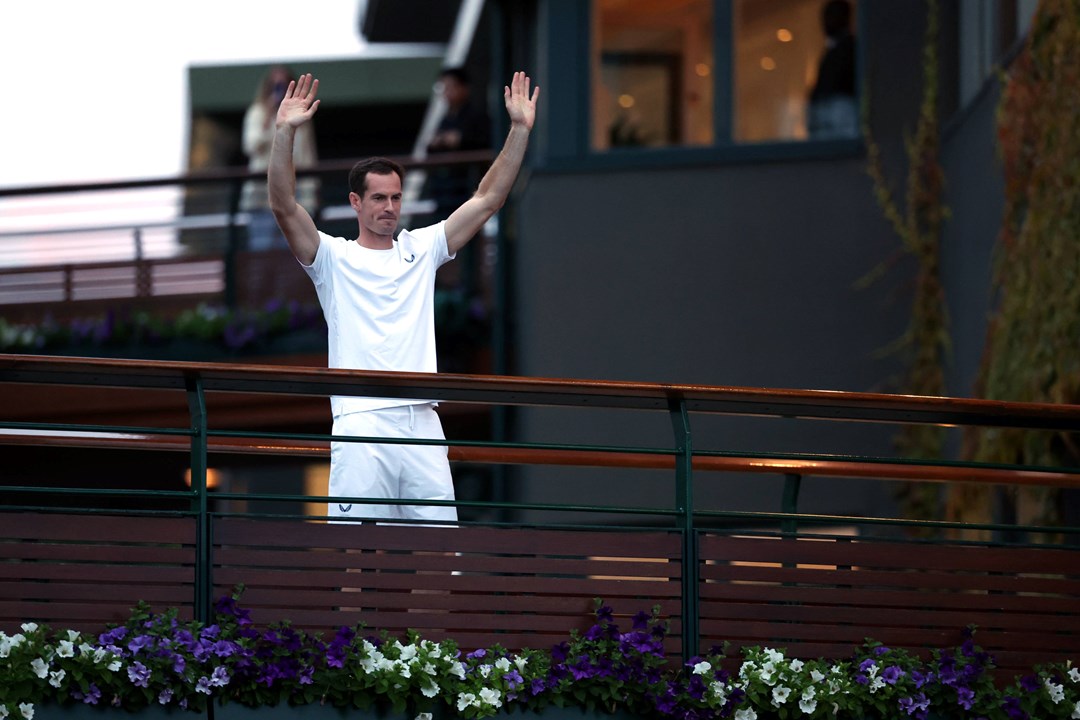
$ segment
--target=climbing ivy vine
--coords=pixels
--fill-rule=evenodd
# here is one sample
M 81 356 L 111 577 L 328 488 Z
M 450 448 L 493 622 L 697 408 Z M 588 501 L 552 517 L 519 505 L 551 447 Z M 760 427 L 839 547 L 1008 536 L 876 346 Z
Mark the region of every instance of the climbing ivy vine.
M 1005 182 L 1005 208 L 995 263 L 994 289 L 997 300 L 990 324 L 975 393 L 988 399 L 1027 402 L 1080 403 L 1080 122 L 1080 0 L 1041 0 L 1024 48 L 1007 70 L 997 117 L 998 141 Z M 1080 458 L 1076 440 L 1067 434 L 1005 429 L 981 429 L 967 436 L 967 452 L 973 459 L 986 462 L 1049 465 L 1075 464 Z M 1031 487 L 1014 495 L 1019 520 L 1052 524 L 1059 519 L 1057 491 Z M 975 497 L 950 503 L 950 516 L 962 520 Z

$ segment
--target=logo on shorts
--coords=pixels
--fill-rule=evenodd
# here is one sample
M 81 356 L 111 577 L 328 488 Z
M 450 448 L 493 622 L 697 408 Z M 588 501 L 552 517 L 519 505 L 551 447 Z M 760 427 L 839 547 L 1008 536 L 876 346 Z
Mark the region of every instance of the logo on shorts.
M 412 253 L 409 258 L 405 258 L 405 262 L 410 263 L 412 263 L 415 259 L 415 253 Z
M 340 512 L 345 513 L 349 512 L 353 506 L 352 505 L 352 504 L 347 505 L 343 505 L 339 504 L 339 508 Z

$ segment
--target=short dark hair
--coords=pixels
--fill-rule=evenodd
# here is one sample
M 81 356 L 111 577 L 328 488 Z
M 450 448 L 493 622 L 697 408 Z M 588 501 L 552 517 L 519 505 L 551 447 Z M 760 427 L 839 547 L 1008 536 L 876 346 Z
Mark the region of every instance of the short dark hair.
M 451 67 L 443 68 L 438 76 L 441 78 L 448 77 L 452 77 L 463 85 L 469 86 L 471 82 L 471 76 L 468 70 L 465 67 L 457 66 L 455 67 Z
M 356 163 L 350 171 L 348 180 L 350 192 L 356 192 L 362 199 L 367 188 L 367 175 L 371 173 L 381 175 L 397 174 L 402 183 L 404 183 L 404 168 L 398 163 L 385 157 L 372 157 Z
M 824 6 L 822 13 L 822 17 L 825 34 L 830 37 L 837 36 L 849 30 L 850 26 L 852 10 L 851 3 L 847 0 L 832 0 Z

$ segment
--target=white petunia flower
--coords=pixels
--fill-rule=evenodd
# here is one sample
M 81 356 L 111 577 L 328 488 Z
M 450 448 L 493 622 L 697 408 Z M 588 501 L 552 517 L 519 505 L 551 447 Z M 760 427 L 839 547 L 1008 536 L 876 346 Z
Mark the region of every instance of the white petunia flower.
M 485 664 L 478 667 L 478 671 L 480 675 L 484 678 L 488 678 L 490 676 L 492 669 L 492 665 Z
M 721 702 L 725 702 L 727 698 L 727 691 L 724 683 L 717 681 L 713 681 L 709 686 L 711 694 Z
M 477 699 L 475 695 L 471 693 L 459 693 L 457 703 L 457 708 L 459 712 L 463 712 L 466 709 L 477 704 Z
M 706 661 L 701 661 L 694 665 L 693 670 L 693 674 L 699 675 L 703 675 L 708 673 L 712 668 L 711 664 Z
M 9 711 L 6 705 L 0 703 L 0 720 L 6 720 L 9 715 Z
M 48 664 L 41 658 L 35 658 L 30 664 L 31 669 L 38 678 L 44 679 L 48 674 Z
M 81 635 L 78 631 L 69 629 L 67 632 L 69 640 L 73 643 L 77 642 L 80 639 Z
M 49 684 L 56 688 L 60 688 L 63 680 L 66 675 L 66 671 L 63 669 L 51 672 L 49 675 Z
M 122 668 L 120 660 L 113 660 L 107 667 L 108 671 L 117 672 Z
M 816 683 L 822 682 L 826 676 L 816 669 L 813 669 L 810 674 L 811 679 Z
M 778 707 L 786 702 L 791 692 L 790 688 L 783 686 L 779 686 L 773 689 L 772 696 L 773 696 L 772 703 L 775 707 Z
M 804 662 L 798 659 L 793 659 L 790 663 L 791 670 L 797 673 L 801 671 L 804 665 Z
M 804 697 L 804 698 L 800 700 L 799 707 L 802 712 L 808 715 L 812 714 L 816 710 L 817 704 L 817 699 L 808 699 Z
M 496 668 L 504 673 L 510 669 L 510 661 L 504 657 L 500 657 L 495 663 Z
M 872 694 L 881 688 L 885 687 L 885 682 L 879 677 L 874 677 L 871 681 L 869 685 L 869 689 Z
M 430 682 L 421 687 L 421 692 L 425 697 L 432 698 L 436 696 L 439 692 L 439 688 L 434 682 Z
M 25 720 L 33 720 L 35 709 L 33 703 L 20 703 L 18 707 L 20 712 Z
M 1073 667 L 1068 671 L 1068 676 L 1072 682 L 1076 683 L 1080 682 L 1080 669 Z
M 417 714 L 414 720 L 432 720 L 432 713 L 428 712 L 422 712 Z
M 465 667 L 462 662 L 458 661 L 453 664 L 449 669 L 449 673 L 461 679 L 465 679 Z
M 480 692 L 480 700 L 486 705 L 497 708 L 502 706 L 501 694 L 499 691 L 493 688 L 483 688 Z
M 783 661 L 784 657 L 783 653 L 777 650 L 770 648 L 765 648 L 765 654 L 768 660 L 773 663 L 779 663 Z
M 1043 682 L 1053 703 L 1058 705 L 1064 698 L 1064 689 L 1063 685 L 1054 683 L 1047 679 Z
M 31 633 L 35 632 L 38 628 L 37 624 L 33 622 L 29 622 L 21 625 L 22 630 L 26 633 Z
M 757 720 L 756 712 L 751 708 L 737 710 L 734 717 L 734 720 Z
M 524 672 L 528 661 L 527 657 L 519 656 L 515 656 L 514 660 L 514 664 L 516 665 L 519 672 Z
M 1074 706 L 1073 711 L 1070 717 L 1071 720 L 1075 720 L 1080 719 L 1080 703 L 1076 703 Z
M 68 658 L 74 656 L 74 643 L 68 640 L 61 640 L 55 653 L 60 657 Z

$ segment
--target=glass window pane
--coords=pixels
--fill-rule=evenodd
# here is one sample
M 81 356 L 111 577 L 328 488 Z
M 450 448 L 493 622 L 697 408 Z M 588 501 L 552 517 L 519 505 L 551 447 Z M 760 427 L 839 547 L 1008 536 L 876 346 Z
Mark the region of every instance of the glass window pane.
M 713 143 L 713 47 L 712 0 L 593 0 L 592 75 L 592 148 L 598 151 L 616 147 L 690 145 L 707 145 Z
M 734 135 L 738 142 L 751 142 L 856 137 L 859 132 L 855 72 L 855 3 L 841 0 L 734 0 Z

